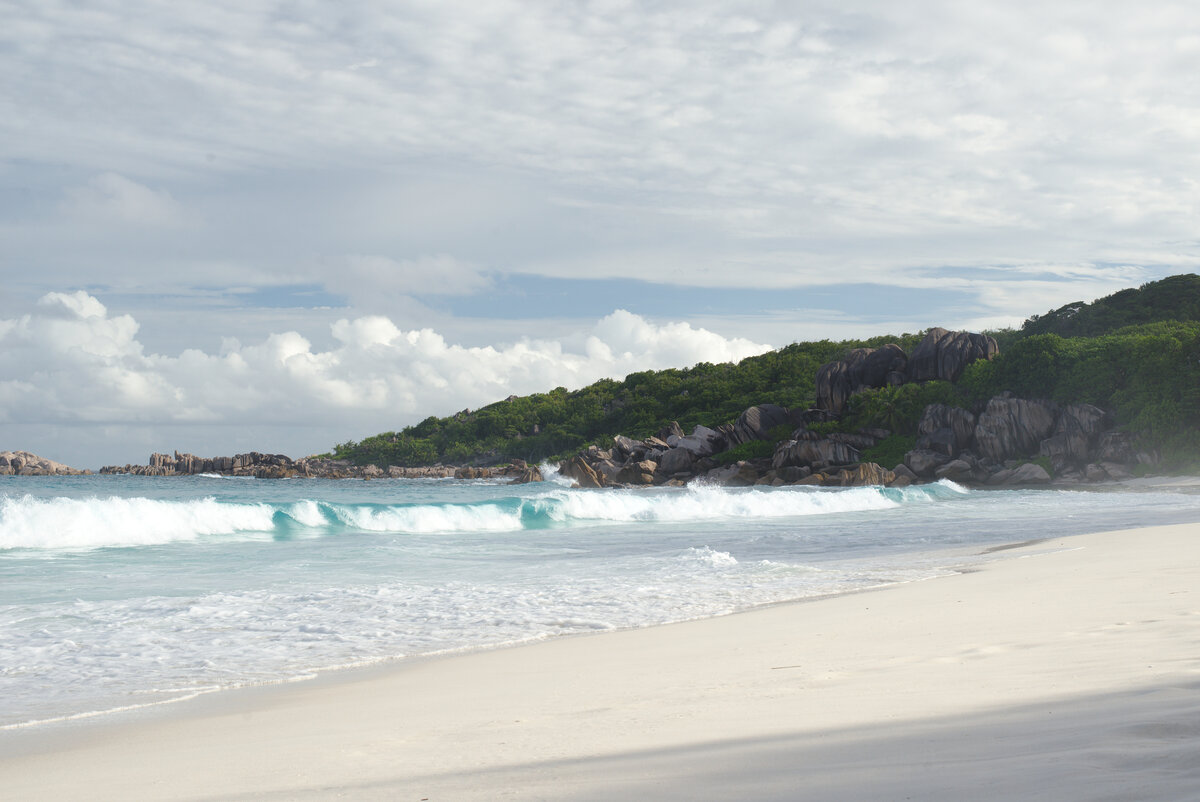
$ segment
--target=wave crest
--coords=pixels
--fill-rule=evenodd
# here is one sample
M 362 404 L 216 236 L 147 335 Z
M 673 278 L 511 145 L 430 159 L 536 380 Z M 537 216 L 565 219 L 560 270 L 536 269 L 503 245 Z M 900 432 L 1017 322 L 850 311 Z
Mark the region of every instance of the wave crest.
M 680 490 L 580 490 L 555 487 L 531 496 L 514 496 L 462 503 L 335 503 L 312 499 L 284 503 L 219 501 L 214 498 L 172 501 L 143 498 L 70 498 L 0 497 L 0 550 L 83 550 L 99 548 L 148 546 L 215 538 L 257 540 L 358 532 L 413 534 L 511 531 L 626 523 L 679 523 L 745 519 L 771 519 L 882 510 L 913 504 L 937 503 L 959 498 L 971 491 L 949 482 L 901 489 L 870 487 L 838 489 L 799 487 L 775 488 L 728 488 L 698 485 Z

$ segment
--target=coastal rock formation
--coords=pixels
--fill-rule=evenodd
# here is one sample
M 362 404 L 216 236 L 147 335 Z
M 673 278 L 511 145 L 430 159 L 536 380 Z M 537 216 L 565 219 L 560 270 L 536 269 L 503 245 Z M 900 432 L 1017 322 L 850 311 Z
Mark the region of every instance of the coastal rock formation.
M 1041 442 L 1053 433 L 1059 414 L 1059 406 L 1048 400 L 1021 399 L 1006 393 L 991 399 L 978 418 L 974 434 L 974 450 L 981 457 L 992 462 L 1003 462 L 1004 460 L 1038 453 Z
M 909 356 L 898 344 L 890 343 L 877 349 L 861 348 L 850 350 L 845 359 L 825 364 L 819 369 L 815 379 L 816 407 L 837 414 L 844 412 L 849 397 L 864 390 L 900 385 L 906 382 L 936 380 L 957 381 L 968 364 L 980 359 L 990 359 L 999 352 L 997 342 L 989 336 L 962 331 L 952 332 L 942 328 L 932 328 Z
M 403 478 L 408 479 L 441 478 L 485 479 L 510 478 L 525 481 L 543 481 L 539 468 L 527 465 L 523 460 L 514 460 L 511 465 L 457 468 L 440 464 L 414 467 L 396 466 L 356 465 L 347 460 L 309 457 L 294 460 L 285 455 L 251 452 L 230 456 L 203 458 L 177 451 L 172 455 L 153 453 L 146 465 L 106 466 L 100 470 L 100 474 L 124 474 L 144 476 L 181 476 L 203 474 L 214 474 L 234 476 L 250 476 L 267 479 L 304 477 L 308 478 L 361 479 Z
M 982 334 L 959 331 L 952 332 L 940 327 L 936 327 L 929 330 L 908 359 L 906 370 L 906 381 L 943 380 L 953 382 L 957 381 L 966 367 L 977 359 L 990 359 L 1000 351 L 994 338 Z
M 918 449 L 911 450 L 905 454 L 903 463 L 910 472 L 916 477 L 927 479 L 932 478 L 936 469 L 942 465 L 950 462 L 952 458 L 946 454 L 928 449 Z
M 1074 404 L 1063 408 L 1056 425 L 1054 434 L 1042 441 L 1039 447 L 1039 455 L 1049 458 L 1056 472 L 1061 472 L 1070 468 L 1080 468 L 1086 465 L 1110 417 L 1107 412 L 1092 405 L 1084 404 Z
M 927 406 L 919 424 L 916 448 L 905 453 L 904 464 L 916 477 L 993 485 L 1002 484 L 1025 485 L 1044 483 L 1056 479 L 1067 481 L 1106 481 L 1130 477 L 1132 464 L 1154 461 L 1152 455 L 1135 454 L 1129 434 L 1105 431 L 1112 421 L 1108 412 L 1092 405 L 1074 404 L 1062 407 L 1048 400 L 1016 398 L 1009 392 L 991 398 L 977 418 L 968 411 L 937 404 Z
M 951 458 L 955 457 L 971 443 L 976 423 L 975 415 L 966 410 L 942 404 L 932 404 L 927 406 L 918 425 L 918 433 L 917 448 L 936 452 Z
M 696 457 L 704 457 L 725 449 L 726 444 L 724 437 L 717 431 L 697 424 L 691 435 L 684 436 L 670 435 L 665 441 L 671 448 L 682 448 L 690 452 Z
M 904 383 L 907 358 L 899 344 L 891 343 L 878 349 L 860 348 L 851 350 L 845 360 L 829 363 L 819 369 L 816 378 L 816 403 L 819 408 L 836 412 L 842 412 L 850 395 L 865 390 Z
M 559 468 L 560 475 L 575 481 L 576 485 L 582 488 L 597 488 L 605 486 L 607 482 L 587 461 L 582 454 L 562 463 Z
M 594 446 L 560 464 L 560 475 L 573 480 L 579 487 L 597 487 L 655 485 L 676 485 L 697 479 L 732 486 L 805 484 L 838 486 L 885 484 L 896 481 L 896 473 L 860 459 L 861 449 L 871 448 L 891 434 L 886 430 L 872 429 L 822 436 L 802 426 L 793 430 L 790 438 L 776 445 L 772 455 L 721 465 L 712 457 L 730 448 L 755 441 L 774 442 L 771 432 L 782 425 L 793 425 L 804 417 L 777 405 L 758 405 L 745 410 L 734 422 L 714 430 L 698 425 L 690 436 L 679 435 L 671 426 L 665 442 L 657 437 L 639 441 L 619 434 L 608 451 Z M 911 475 L 906 471 L 902 483 L 911 482 Z
M 731 424 L 717 428 L 723 434 L 729 447 L 756 440 L 767 440 L 772 429 L 778 426 L 794 423 L 791 416 L 786 408 L 772 404 L 763 404 L 748 408 Z
M 781 468 L 789 466 L 806 466 L 816 470 L 831 465 L 844 465 L 859 462 L 860 452 L 850 445 L 830 438 L 814 439 L 801 438 L 789 440 L 779 445 L 773 455 L 771 463 L 773 468 Z
M 986 483 L 992 485 L 1015 485 L 1022 486 L 1048 484 L 1052 480 L 1049 474 L 1042 466 L 1032 463 L 1025 463 L 1016 467 L 1000 470 L 988 477 Z
M 86 475 L 92 473 L 87 470 L 79 470 L 26 451 L 6 451 L 0 452 L 0 475 L 38 476 L 59 475 Z

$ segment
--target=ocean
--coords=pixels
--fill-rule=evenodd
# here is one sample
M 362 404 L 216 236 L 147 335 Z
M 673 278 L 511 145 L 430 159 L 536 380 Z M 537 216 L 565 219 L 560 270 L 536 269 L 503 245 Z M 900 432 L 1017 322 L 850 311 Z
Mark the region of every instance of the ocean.
M 0 478 L 0 728 L 12 730 L 137 709 L 246 685 L 299 681 L 336 668 L 537 641 L 552 637 L 716 616 L 765 604 L 935 577 L 988 560 L 1014 558 L 998 544 L 1088 532 L 1200 520 L 1200 493 L 1195 485 L 1132 485 L 1075 490 L 971 490 L 946 482 L 910 488 L 707 487 L 607 490 L 570 489 L 548 469 L 549 481 L 515 486 L 492 481 L 420 480 L 261 480 L 216 477 L 154 478 L 118 476 Z

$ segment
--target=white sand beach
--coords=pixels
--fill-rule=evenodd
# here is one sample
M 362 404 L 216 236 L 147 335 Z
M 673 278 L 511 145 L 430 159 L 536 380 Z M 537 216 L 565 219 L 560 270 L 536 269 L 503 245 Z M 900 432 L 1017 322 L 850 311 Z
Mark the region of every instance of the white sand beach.
M 329 674 L 316 681 L 222 693 L 166 707 L 137 719 L 5 732 L 0 743 L 0 795 L 9 800 L 431 800 L 732 800 L 1014 800 L 1179 800 L 1200 798 L 1200 523 L 1079 536 L 1020 545 L 975 571 L 873 591 L 781 605 L 710 620 L 554 640 L 534 645 Z

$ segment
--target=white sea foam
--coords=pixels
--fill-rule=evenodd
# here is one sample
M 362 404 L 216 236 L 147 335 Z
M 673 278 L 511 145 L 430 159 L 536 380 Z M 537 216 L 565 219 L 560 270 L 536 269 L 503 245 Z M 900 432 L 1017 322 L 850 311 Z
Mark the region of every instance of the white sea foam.
M 725 568 L 739 565 L 739 561 L 728 552 L 715 550 L 707 546 L 699 548 L 688 548 L 683 556 L 685 560 L 696 562 L 717 568 Z
M 192 540 L 205 536 L 272 531 L 274 508 L 264 503 L 234 504 L 219 502 L 212 498 L 181 501 L 165 501 L 143 498 L 39 498 L 24 496 L 17 498 L 0 496 L 0 549 L 58 549 L 81 550 L 108 547 L 145 546 Z
M 505 510 L 494 504 L 476 504 L 472 505 L 424 505 L 381 507 L 332 505 L 330 509 L 338 519 L 348 526 L 366 531 L 417 533 L 480 531 L 514 531 L 523 527 L 519 509 Z
M 623 522 L 682 522 L 700 520 L 757 518 L 763 519 L 894 508 L 901 504 L 872 487 L 831 490 L 803 488 L 734 490 L 710 486 L 695 486 L 676 493 L 650 494 L 635 490 L 580 492 L 552 496 L 561 503 L 548 511 L 551 517 L 564 521 L 572 519 Z
M 306 499 L 293 503 L 286 508 L 286 514 L 298 523 L 302 525 L 315 528 L 325 526 L 328 522 L 321 510 L 320 504 L 315 501 Z

